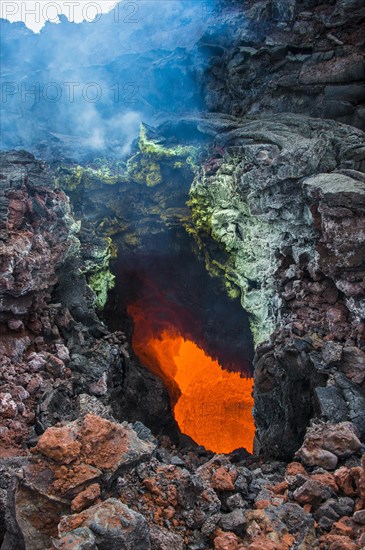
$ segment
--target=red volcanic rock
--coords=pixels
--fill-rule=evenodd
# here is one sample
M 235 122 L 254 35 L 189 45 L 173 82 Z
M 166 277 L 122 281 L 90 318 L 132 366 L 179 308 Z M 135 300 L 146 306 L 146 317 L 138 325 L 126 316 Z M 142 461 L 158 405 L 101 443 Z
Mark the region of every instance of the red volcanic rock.
M 99 484 L 93 484 L 86 489 L 80 493 L 72 500 L 71 505 L 71 512 L 80 512 L 91 505 L 99 498 L 101 491 Z
M 254 505 L 255 509 L 260 510 L 265 509 L 271 505 L 271 501 L 269 500 L 257 500 Z
M 83 419 L 70 423 L 65 426 L 48 428 L 39 439 L 37 444 L 32 450 L 33 457 L 24 468 L 24 476 L 15 495 L 17 520 L 20 522 L 27 546 L 35 550 L 42 550 L 48 546 L 50 534 L 55 537 L 55 529 L 62 513 L 80 512 L 92 504 L 100 497 L 102 483 L 106 487 L 111 477 L 117 477 L 120 469 L 125 470 L 134 466 L 139 462 L 150 458 L 155 445 L 149 441 L 141 441 L 135 431 L 128 425 L 121 425 L 89 413 Z M 100 520 L 101 527 L 105 524 L 110 525 L 114 521 L 118 532 L 124 520 L 117 521 L 119 504 L 109 503 L 105 507 L 95 509 L 95 516 L 90 520 L 90 528 Z M 52 530 L 46 530 L 36 514 L 27 514 L 27 500 L 32 498 L 47 503 L 48 514 L 52 518 Z M 89 527 L 85 514 L 63 520 L 61 535 L 80 526 Z M 131 521 L 131 527 L 136 517 L 125 507 L 122 511 Z M 72 548 L 63 536 L 61 548 Z M 107 516 L 108 509 L 112 515 L 109 524 Z M 136 519 L 136 530 L 141 521 Z
M 48 489 L 50 494 L 66 497 L 69 499 L 73 498 L 74 496 L 86 486 L 102 478 L 102 472 L 98 469 L 83 463 L 81 464 L 73 464 L 69 466 L 71 467 L 63 466 L 51 470 L 54 476 L 54 480 Z M 36 483 L 39 478 L 36 477 Z
M 45 457 L 59 464 L 67 465 L 74 461 L 97 468 L 114 471 L 122 464 L 139 460 L 144 454 L 148 455 L 154 447 L 151 443 L 140 440 L 135 432 L 131 429 L 89 413 L 80 424 L 77 420 L 67 426 L 48 428 L 40 438 L 36 446 L 32 450 L 33 454 L 40 453 Z
M 276 494 L 281 494 L 285 493 L 288 489 L 288 485 L 287 481 L 283 481 L 277 484 L 272 487 L 272 491 Z
M 228 532 L 218 531 L 216 536 L 214 540 L 214 550 L 238 550 L 239 546 L 237 536 L 233 533 Z
M 35 453 L 39 452 L 47 458 L 49 458 L 60 464 L 68 464 L 79 457 L 81 446 L 80 442 L 76 440 L 76 433 L 69 427 L 60 427 L 62 428 L 52 427 L 47 430 L 40 438 L 36 446 L 32 451 Z
M 81 444 L 81 453 L 84 462 L 93 466 L 105 469 L 116 469 L 123 458 L 125 460 L 127 451 L 138 451 L 131 448 L 134 444 L 142 450 L 143 446 L 137 436 L 132 434 L 132 430 L 128 430 L 119 425 L 92 414 L 87 414 L 83 422 L 79 433 L 79 437 Z
M 212 479 L 212 487 L 219 491 L 234 491 L 234 483 L 237 477 L 237 471 L 229 471 L 222 466 L 216 470 L 213 474 Z
M 279 550 L 279 545 L 274 542 L 267 537 L 262 535 L 258 537 L 248 546 L 248 550 Z M 282 547 L 284 548 L 282 549 L 286 548 L 288 547 Z
M 54 347 L 53 340 L 60 337 L 53 314 L 60 305 L 52 304 L 52 291 L 60 276 L 67 260 L 76 257 L 78 241 L 75 235 L 77 227 L 72 217 L 69 199 L 61 190 L 55 188 L 53 177 L 49 169 L 30 154 L 21 151 L 1 154 L 0 197 L 1 206 L 0 277 L 1 310 L 0 367 L 0 386 L 7 384 L 9 389 L 1 391 L 12 395 L 12 403 L 0 399 L 0 417 L 15 418 L 20 423 L 17 428 L 8 425 L 8 442 L 22 454 L 27 452 L 26 442 L 35 419 L 36 405 L 41 389 L 46 389 L 44 383 L 50 388 L 55 378 L 63 378 L 64 366 L 60 358 L 55 358 L 47 364 L 47 357 L 53 357 L 50 352 Z M 13 394 L 14 387 L 24 387 L 31 396 L 21 398 Z M 4 438 L 1 443 L 1 456 L 12 451 L 4 448 Z M 43 339 L 44 354 L 36 353 L 41 351 L 40 339 Z M 41 378 L 35 375 L 41 372 Z
M 198 468 L 197 472 L 202 479 L 218 491 L 234 491 L 234 484 L 237 478 L 237 468 L 229 462 L 227 458 L 222 455 L 217 455 L 202 466 Z
M 326 550 L 328 549 L 333 550 L 359 550 L 358 545 L 352 541 L 349 537 L 340 535 L 331 534 L 327 534 L 322 536 L 320 540 L 320 550 Z
M 351 468 L 342 467 L 334 472 L 334 476 L 337 484 L 340 489 L 348 496 L 353 497 L 351 496 L 356 496 L 357 492 L 356 481 L 358 475 L 355 476 L 355 469 Z M 356 474 L 358 474 L 357 468 L 356 470 Z
M 293 463 L 289 463 L 286 469 L 285 476 L 295 476 L 299 474 L 303 475 L 304 476 L 308 475 L 307 472 L 302 464 L 298 462 L 291 462 Z
M 328 488 L 317 481 L 311 479 L 307 481 L 293 493 L 294 498 L 299 504 L 303 506 L 307 504 L 311 505 L 316 506 L 329 497 L 331 492 Z
M 338 492 L 338 487 L 334 476 L 327 472 L 325 473 L 312 474 L 310 477 L 311 480 L 316 482 L 324 486 L 331 488 L 334 492 Z
M 342 535 L 351 537 L 352 535 L 353 529 L 351 523 L 351 521 L 349 521 L 349 518 L 343 517 L 338 521 L 333 524 L 332 532 Z

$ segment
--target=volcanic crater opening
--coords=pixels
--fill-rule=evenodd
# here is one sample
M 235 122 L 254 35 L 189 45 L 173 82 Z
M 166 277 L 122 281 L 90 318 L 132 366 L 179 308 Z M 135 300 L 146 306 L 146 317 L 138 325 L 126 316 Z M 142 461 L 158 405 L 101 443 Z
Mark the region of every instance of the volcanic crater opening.
M 209 450 L 219 453 L 229 453 L 238 448 L 244 448 L 252 453 L 255 428 L 252 415 L 253 399 L 252 395 L 253 383 L 252 372 L 253 344 L 247 315 L 239 301 L 228 298 L 219 280 L 210 276 L 203 262 L 194 253 L 190 237 L 180 233 L 165 243 L 163 249 L 146 250 L 123 255 L 123 262 L 119 262 L 115 269 L 117 281 L 115 298 L 126 322 L 131 318 L 133 327 L 130 331 L 133 350 L 141 364 L 162 380 L 167 389 L 173 414 L 181 432 Z

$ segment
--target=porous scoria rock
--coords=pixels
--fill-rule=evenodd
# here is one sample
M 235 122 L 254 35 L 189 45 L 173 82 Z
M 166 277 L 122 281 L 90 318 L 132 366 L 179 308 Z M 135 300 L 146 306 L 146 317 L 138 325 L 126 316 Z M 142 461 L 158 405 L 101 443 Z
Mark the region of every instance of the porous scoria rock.
M 72 217 L 68 199 L 62 191 L 55 189 L 50 173 L 46 166 L 24 151 L 0 154 L 0 199 L 1 203 L 0 224 L 0 329 L 1 333 L 0 352 L 0 383 L 7 397 L 1 399 L 0 414 L 8 420 L 4 423 L 8 432 L 0 444 L 0 455 L 6 456 L 16 452 L 21 453 L 22 444 L 30 432 L 35 419 L 35 404 L 46 379 L 58 378 L 52 372 L 38 373 L 27 368 L 27 358 L 34 349 L 41 345 L 46 331 L 49 339 L 59 337 L 58 328 L 50 326 L 48 307 L 51 292 L 58 280 L 57 271 L 78 246 L 77 227 Z M 64 371 L 59 377 L 65 378 Z M 22 386 L 23 392 L 17 391 Z
M 218 530 L 217 534 L 214 540 L 214 550 L 237 550 L 240 548 L 237 536 L 233 533 L 225 532 Z
M 197 472 L 203 479 L 210 483 L 215 490 L 220 491 L 233 491 L 235 487 L 235 482 L 237 478 L 237 470 L 232 466 L 224 455 L 216 455 L 208 462 L 199 468 Z
M 170 532 L 172 531 L 168 529 L 160 526 L 153 525 L 150 529 L 151 545 L 151 550 L 184 550 L 185 547 L 183 538 L 176 533 Z
M 101 494 L 101 485 L 105 491 L 117 476 L 150 457 L 156 445 L 152 442 L 140 439 L 129 424 L 121 425 L 89 413 L 82 419 L 71 423 L 65 426 L 49 428 L 40 438 L 36 446 L 32 449 L 33 457 L 25 467 L 15 493 L 14 509 L 8 513 L 15 513 L 26 543 L 34 550 L 43 550 L 50 541 L 50 536 L 56 537 L 58 524 L 61 516 L 71 512 L 80 512 L 95 502 Z M 47 510 L 47 521 L 40 521 L 37 506 Z M 97 515 L 106 513 L 110 503 L 104 508 L 95 508 Z M 79 528 L 82 522 L 76 519 L 69 531 Z M 68 519 L 64 518 L 62 526 L 68 525 Z M 135 518 L 131 511 L 131 527 Z M 135 526 L 138 531 L 140 519 Z M 63 536 L 66 528 L 61 529 Z
M 67 516 L 62 518 L 59 525 L 59 536 L 64 538 L 65 542 L 69 538 L 73 538 L 73 531 L 83 527 L 89 529 L 93 534 L 95 538 L 96 548 L 108 550 L 151 550 L 151 544 L 149 530 L 146 519 L 140 514 L 132 510 L 116 499 L 110 498 L 101 503 L 91 507 L 87 510 L 76 515 Z
M 334 469 L 337 465 L 338 459 L 346 458 L 360 450 L 362 445 L 356 434 L 354 426 L 349 422 L 345 422 L 334 425 L 328 423 L 314 424 L 308 428 L 302 447 L 298 450 L 296 454 L 306 465 L 313 466 L 321 466 L 327 469 Z
M 77 415 L 77 393 L 88 390 L 92 384 L 104 376 L 108 381 L 108 394 L 113 390 L 112 378 L 118 386 L 124 366 L 124 357 L 120 351 L 126 340 L 121 333 L 110 335 L 92 310 L 91 292 L 82 273 L 83 258 L 78 237 L 80 226 L 73 217 L 68 197 L 56 187 L 52 171 L 43 163 L 24 151 L 0 153 L 0 256 L 0 330 L 1 334 L 0 351 L 0 411 L 4 431 L 0 446 L 0 457 L 27 453 L 26 441 L 61 420 L 73 420 Z
M 101 491 L 100 486 L 98 483 L 91 485 L 84 490 L 79 493 L 71 502 L 71 512 L 78 513 L 92 504 L 96 503 L 95 502 L 100 496 Z
M 313 543 L 315 537 L 314 528 L 314 522 L 312 517 L 296 504 L 288 503 L 277 506 L 270 505 L 264 510 L 255 510 L 246 512 L 247 522 L 246 535 L 245 540 L 249 541 L 249 548 L 255 549 L 260 547 L 277 549 L 288 550 L 292 547 L 294 543 L 303 545 Z

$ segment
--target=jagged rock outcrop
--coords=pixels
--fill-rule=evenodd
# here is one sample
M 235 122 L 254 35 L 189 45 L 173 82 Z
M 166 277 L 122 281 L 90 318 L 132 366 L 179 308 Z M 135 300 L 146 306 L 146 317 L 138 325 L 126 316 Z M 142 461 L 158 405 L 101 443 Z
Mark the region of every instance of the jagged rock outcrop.
M 140 400 L 140 407 L 145 413 L 142 419 L 156 426 L 156 417 L 160 425 L 162 415 L 173 432 L 174 426 L 164 388 L 160 381 L 148 373 L 132 376 L 132 382 L 139 378 L 138 389 L 123 391 L 132 365 L 125 336 L 119 332 L 111 334 L 95 314 L 96 295 L 86 283 L 84 272 L 95 273 L 104 266 L 95 264 L 102 255 L 106 242 L 101 238 L 95 242 L 79 241 L 80 222 L 76 222 L 71 212 L 69 201 L 64 192 L 55 187 L 54 176 L 48 167 L 26 152 L 1 153 L 0 199 L 3 211 L 0 246 L 1 260 L 0 351 L 0 410 L 2 437 L 1 446 L 2 456 L 27 453 L 26 441 L 58 421 L 76 418 L 80 409 L 80 394 L 95 396 L 107 405 L 112 393 L 126 409 L 129 399 Z M 160 400 L 144 402 L 143 394 L 149 392 L 148 384 L 153 387 Z
M 200 42 L 217 46 L 211 51 L 215 57 L 206 92 L 207 111 L 222 112 L 238 116 L 250 116 L 260 113 L 292 112 L 341 121 L 365 130 L 365 8 L 362 0 L 265 0 L 258 2 L 252 0 L 222 1 L 222 12 Z
M 193 183 L 191 190 L 192 225 L 190 229 L 214 273 L 223 275 L 230 294 L 240 295 L 242 304 L 251 316 L 251 327 L 257 344 L 268 342 L 258 348 L 255 361 L 255 415 L 258 442 L 264 455 L 287 457 L 299 447 L 311 418 L 316 417 L 333 422 L 351 420 L 363 439 L 365 435 L 365 393 L 363 373 L 364 347 L 364 256 L 365 212 L 364 208 L 365 180 L 364 134 L 359 130 L 333 122 L 312 119 L 295 115 L 273 115 L 242 122 L 232 117 L 213 117 L 199 126 L 215 135 L 216 148 Z

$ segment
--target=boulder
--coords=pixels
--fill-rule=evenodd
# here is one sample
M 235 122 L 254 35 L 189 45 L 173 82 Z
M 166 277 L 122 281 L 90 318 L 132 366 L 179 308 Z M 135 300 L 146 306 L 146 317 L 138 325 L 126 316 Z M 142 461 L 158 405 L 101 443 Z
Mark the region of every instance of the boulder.
M 316 465 L 333 469 L 336 467 L 339 458 L 346 458 L 359 451 L 362 445 L 356 434 L 356 430 L 351 422 L 343 422 L 338 424 L 322 423 L 318 424 L 314 424 L 307 430 L 303 445 L 295 454 L 306 464 L 312 466 Z
M 96 547 L 100 550 L 143 550 L 151 550 L 151 543 L 149 529 L 146 519 L 140 514 L 135 512 L 116 499 L 110 498 L 101 503 L 91 507 L 87 510 L 79 514 L 62 517 L 59 526 L 59 536 L 64 538 L 69 533 L 74 537 L 76 529 L 83 528 L 87 529 L 95 536 Z

